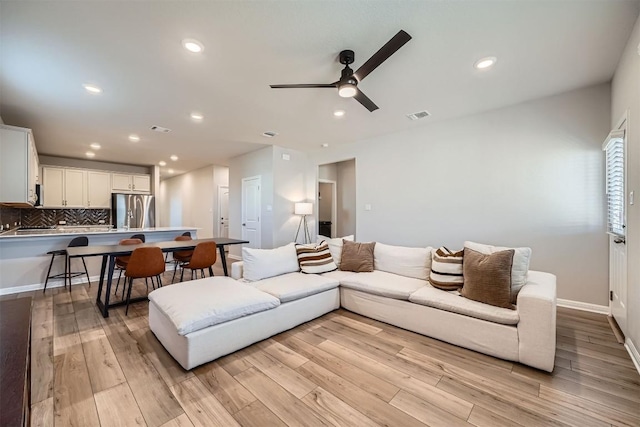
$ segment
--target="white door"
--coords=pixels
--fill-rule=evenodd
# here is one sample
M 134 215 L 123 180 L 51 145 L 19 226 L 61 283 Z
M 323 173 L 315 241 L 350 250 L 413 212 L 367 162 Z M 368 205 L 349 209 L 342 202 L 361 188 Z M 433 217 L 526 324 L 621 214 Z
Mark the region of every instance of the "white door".
M 65 169 L 65 207 L 72 208 L 82 208 L 86 206 L 86 170 L 70 169 Z
M 260 193 L 261 183 L 261 176 L 242 178 L 242 239 L 251 242 L 245 247 L 256 248 L 261 248 L 261 225 L 260 221 L 261 201 Z
M 627 120 L 626 115 L 619 122 L 615 130 L 612 130 L 603 144 L 606 160 L 607 225 L 607 230 L 609 234 L 609 266 L 610 310 L 611 314 L 620 328 L 623 334 L 628 335 L 627 322 L 627 253 L 625 239 L 626 232 L 627 178 L 626 131 Z
M 132 189 L 137 192 L 142 192 L 149 193 L 151 189 L 151 183 L 149 175 L 132 175 Z
M 130 191 L 132 186 L 131 181 L 131 175 L 116 173 L 112 173 L 112 191 L 115 192 L 126 191 Z
M 43 206 L 48 207 L 64 207 L 64 169 L 51 167 L 43 167 Z
M 229 236 L 229 190 L 228 186 L 218 186 L 218 225 L 219 223 L 218 232 L 218 236 L 228 238 Z
M 87 173 L 87 206 L 95 208 L 111 208 L 111 174 L 107 172 L 89 171 Z

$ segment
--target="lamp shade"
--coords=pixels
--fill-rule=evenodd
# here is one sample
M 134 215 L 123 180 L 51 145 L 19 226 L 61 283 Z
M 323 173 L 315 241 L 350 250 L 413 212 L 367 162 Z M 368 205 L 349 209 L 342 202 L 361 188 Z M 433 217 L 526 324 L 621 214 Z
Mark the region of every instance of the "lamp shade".
M 311 203 L 299 202 L 300 203 L 295 203 L 294 213 L 297 215 L 311 215 L 313 212 L 313 204 Z

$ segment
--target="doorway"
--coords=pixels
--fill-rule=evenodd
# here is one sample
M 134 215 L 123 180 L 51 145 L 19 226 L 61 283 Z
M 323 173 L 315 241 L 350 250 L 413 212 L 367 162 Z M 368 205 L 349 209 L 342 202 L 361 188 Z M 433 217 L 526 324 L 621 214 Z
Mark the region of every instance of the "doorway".
M 356 159 L 342 161 L 318 166 L 318 215 L 317 219 L 318 227 L 318 234 L 328 237 L 335 237 L 355 235 L 356 227 Z M 325 223 L 331 221 L 330 235 L 324 234 L 329 231 L 326 225 L 320 230 L 321 221 Z M 327 208 L 329 199 L 332 206 Z
M 218 187 L 218 236 L 220 237 L 229 238 L 229 187 L 220 185 Z M 229 252 L 228 251 L 229 246 L 225 246 L 225 251 Z
M 318 221 L 319 227 L 318 234 L 326 237 L 333 238 L 337 236 L 336 230 L 337 222 L 337 183 L 331 180 L 319 179 L 318 185 L 319 189 L 318 194 Z
M 255 176 L 242 179 L 242 239 L 250 242 L 244 247 L 255 248 L 261 248 L 261 225 L 260 220 L 261 198 L 260 187 L 261 189 L 261 176 Z

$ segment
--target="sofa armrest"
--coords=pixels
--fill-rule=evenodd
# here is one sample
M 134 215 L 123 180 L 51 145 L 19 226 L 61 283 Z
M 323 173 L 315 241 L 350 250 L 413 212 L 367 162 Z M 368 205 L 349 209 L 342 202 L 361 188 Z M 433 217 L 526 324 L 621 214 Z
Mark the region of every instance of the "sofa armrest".
M 243 263 L 242 261 L 238 261 L 231 264 L 231 277 L 236 280 L 239 280 L 243 278 Z
M 535 271 L 529 271 L 528 280 L 519 292 L 517 300 L 517 308 L 520 319 L 518 324 L 519 348 L 519 362 L 550 372 L 554 367 L 556 343 L 556 275 Z

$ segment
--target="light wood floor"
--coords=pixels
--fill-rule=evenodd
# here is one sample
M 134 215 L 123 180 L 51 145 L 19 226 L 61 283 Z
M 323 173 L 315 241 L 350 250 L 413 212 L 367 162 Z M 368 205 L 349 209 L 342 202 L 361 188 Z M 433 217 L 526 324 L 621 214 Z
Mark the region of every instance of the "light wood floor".
M 618 344 L 604 316 L 559 308 L 556 366 L 552 374 L 466 350 L 341 310 L 329 314 L 189 372 L 183 370 L 162 347 L 148 327 L 146 302 L 133 305 L 126 317 L 123 309 L 112 310 L 109 318 L 104 320 L 95 307 L 95 286 L 74 286 L 71 293 L 58 288 L 35 293 L 32 339 L 32 425 L 83 426 L 187 426 L 196 425 L 291 426 L 324 425 L 347 426 L 514 426 L 543 426 L 566 425 L 579 426 L 640 425 L 640 378 L 624 348 Z

